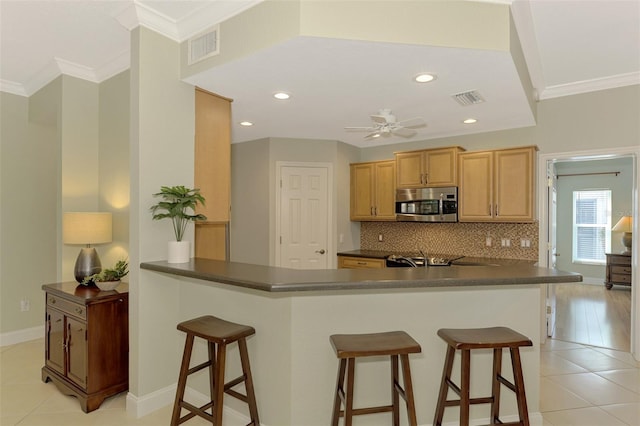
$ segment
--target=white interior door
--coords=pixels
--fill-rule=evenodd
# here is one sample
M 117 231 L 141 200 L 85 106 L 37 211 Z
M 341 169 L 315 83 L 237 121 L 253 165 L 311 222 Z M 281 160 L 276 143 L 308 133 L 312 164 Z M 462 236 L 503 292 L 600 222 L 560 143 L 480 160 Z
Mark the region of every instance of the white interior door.
M 279 247 L 278 266 L 300 269 L 326 269 L 329 265 L 329 232 L 330 226 L 329 191 L 329 168 L 325 166 L 280 166 L 280 184 Z
M 548 234 L 548 242 L 547 267 L 552 268 L 556 268 L 556 259 L 558 254 L 556 248 L 557 205 L 557 194 L 556 181 L 555 164 L 550 161 L 548 169 Z M 549 283 L 546 287 L 546 307 L 547 329 L 547 336 L 552 337 L 555 329 L 556 309 L 556 303 L 555 284 Z

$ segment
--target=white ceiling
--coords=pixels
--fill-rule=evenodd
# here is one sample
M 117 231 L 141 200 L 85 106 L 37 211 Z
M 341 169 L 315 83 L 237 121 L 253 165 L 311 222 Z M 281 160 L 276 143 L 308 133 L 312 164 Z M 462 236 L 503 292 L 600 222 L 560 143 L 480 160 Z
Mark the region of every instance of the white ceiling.
M 233 99 L 233 142 L 239 142 L 266 137 L 286 137 L 339 140 L 358 146 L 369 146 L 535 125 L 534 119 L 511 57 L 504 52 L 299 37 L 244 58 L 209 70 L 187 81 Z M 129 67 L 129 30 L 142 24 L 177 41 L 181 41 L 256 4 L 261 0 L 160 1 L 156 0 L 129 0 L 113 1 L 91 0 L 62 1 L 0 0 L 0 89 L 28 97 L 61 73 L 96 82 L 103 81 Z M 539 100 L 640 83 L 640 0 L 593 0 L 585 1 L 543 0 L 495 1 L 510 3 L 531 78 Z M 383 108 L 390 108 L 400 121 L 421 116 L 428 123 L 411 139 L 394 136 L 365 141 L 362 133 L 345 131 L 344 126 L 369 126 L 369 115 Z M 475 89 L 488 101 L 478 105 L 462 107 L 450 95 Z M 435 82 L 419 85 L 410 79 L 420 71 L 435 72 L 438 77 Z M 293 94 L 289 101 L 276 101 L 270 96 L 279 89 Z M 467 117 L 478 118 L 477 125 L 465 125 L 460 122 Z M 242 119 L 254 122 L 254 126 L 247 128 L 237 125 Z

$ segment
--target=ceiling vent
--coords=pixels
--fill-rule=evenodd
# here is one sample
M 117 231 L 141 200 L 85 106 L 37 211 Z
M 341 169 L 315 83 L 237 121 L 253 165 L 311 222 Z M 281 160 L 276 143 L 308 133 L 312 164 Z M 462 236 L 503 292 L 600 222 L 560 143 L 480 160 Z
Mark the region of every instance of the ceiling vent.
M 475 90 L 471 90 L 473 91 L 469 91 L 451 95 L 460 105 L 465 106 L 473 105 L 485 102 L 485 99 Z
M 216 26 L 213 30 L 197 35 L 188 41 L 189 59 L 189 65 L 196 63 L 210 57 L 217 55 L 219 52 L 219 26 Z

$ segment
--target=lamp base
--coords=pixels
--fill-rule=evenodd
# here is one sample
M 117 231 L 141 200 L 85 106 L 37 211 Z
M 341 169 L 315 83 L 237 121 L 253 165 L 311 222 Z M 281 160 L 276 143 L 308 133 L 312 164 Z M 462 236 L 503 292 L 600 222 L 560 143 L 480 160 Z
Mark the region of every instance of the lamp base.
M 624 232 L 622 238 L 622 243 L 626 250 L 622 253 L 631 253 L 632 241 L 632 233 L 630 232 Z
M 85 277 L 100 273 L 102 269 L 100 260 L 94 247 L 88 247 L 86 248 L 82 248 L 76 260 L 74 271 L 75 278 L 77 282 L 81 283 Z

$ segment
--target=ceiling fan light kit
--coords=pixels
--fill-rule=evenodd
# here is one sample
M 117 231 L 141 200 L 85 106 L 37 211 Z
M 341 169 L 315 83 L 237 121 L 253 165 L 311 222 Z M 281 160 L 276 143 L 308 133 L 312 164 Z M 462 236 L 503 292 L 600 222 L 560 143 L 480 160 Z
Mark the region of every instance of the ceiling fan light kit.
M 389 136 L 393 135 L 408 138 L 415 136 L 417 132 L 413 127 L 426 127 L 426 123 L 424 119 L 418 117 L 397 122 L 396 117 L 392 113 L 390 109 L 381 109 L 377 115 L 371 115 L 372 126 L 366 127 L 344 127 L 348 131 L 365 131 L 369 133 L 363 137 L 366 139 L 375 138 L 382 136 Z

